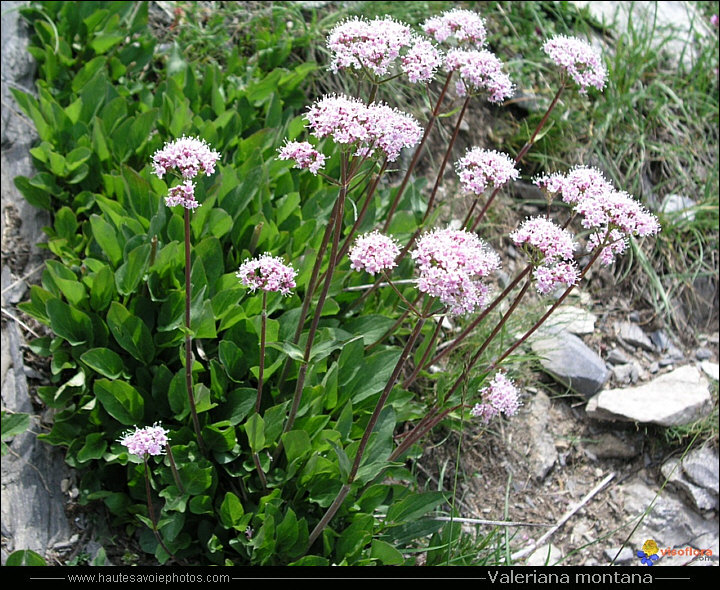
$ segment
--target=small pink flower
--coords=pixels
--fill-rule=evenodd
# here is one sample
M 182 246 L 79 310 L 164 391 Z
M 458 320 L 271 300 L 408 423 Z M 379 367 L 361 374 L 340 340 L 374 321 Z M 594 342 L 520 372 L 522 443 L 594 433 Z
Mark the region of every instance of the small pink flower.
M 599 90 L 603 90 L 606 80 L 607 72 L 602 60 L 600 53 L 586 42 L 574 37 L 558 35 L 545 42 L 543 49 L 547 55 L 573 79 L 580 87 L 580 93 L 587 94 L 587 88 L 591 86 Z
M 281 258 L 266 253 L 256 258 L 247 260 L 240 266 L 236 275 L 244 286 L 249 287 L 252 292 L 258 289 L 268 292 L 280 292 L 284 295 L 291 295 L 291 290 L 297 286 L 294 279 L 297 273 L 291 266 L 286 265 Z
M 459 44 L 467 43 L 472 44 L 479 48 L 485 44 L 486 36 L 485 20 L 479 14 L 466 10 L 457 8 L 445 12 L 439 16 L 429 18 L 421 26 L 425 33 L 434 37 L 437 42 L 442 43 L 452 38 Z
M 510 180 L 518 179 L 519 173 L 515 166 L 515 162 L 505 154 L 492 150 L 487 150 L 476 147 L 468 151 L 465 156 L 456 162 L 456 170 L 465 191 L 480 195 L 490 186 L 496 188 L 502 186 Z
M 326 160 L 325 156 L 313 148 L 309 142 L 288 142 L 279 149 L 279 159 L 284 160 L 292 160 L 296 161 L 295 168 L 304 169 L 308 169 L 313 175 L 317 175 L 318 171 L 323 168 Z
M 542 259 L 562 259 L 567 260 L 572 259 L 576 244 L 571 233 L 544 217 L 527 218 L 510 236 L 514 243 L 519 246 L 526 244 L 540 254 Z
M 448 313 L 455 315 L 469 313 L 487 304 L 489 289 L 483 280 L 500 267 L 500 259 L 477 235 L 463 230 L 437 229 L 422 236 L 418 241 L 415 248 L 410 254 L 415 261 L 418 272 L 418 289 L 431 296 L 439 298 L 442 303 L 448 306 Z
M 135 428 L 135 431 L 128 431 L 117 441 L 128 448 L 129 453 L 142 457 L 149 455 L 157 456 L 165 453 L 165 448 L 168 443 L 167 435 L 169 431 L 156 424 L 151 427 L 146 427 L 141 429 Z
M 358 271 L 365 271 L 373 275 L 383 270 L 390 270 L 396 266 L 396 259 L 400 252 L 399 246 L 395 240 L 376 231 L 359 236 L 349 254 L 352 269 Z
M 436 72 L 442 65 L 442 57 L 440 53 L 432 43 L 419 37 L 414 40 L 413 44 L 401 59 L 401 67 L 411 83 L 428 82 L 434 78 Z
M 327 44 L 332 56 L 330 67 L 334 74 L 343 69 L 352 68 L 358 70 L 367 69 L 379 77 L 388 74 L 395 61 L 399 57 L 401 50 L 411 44 L 412 34 L 409 26 L 386 16 L 384 19 L 377 18 L 371 21 L 361 18 L 353 18 L 339 24 L 333 28 L 328 36 Z
M 182 138 L 165 144 L 162 149 L 156 151 L 153 157 L 154 172 L 160 179 L 172 168 L 178 169 L 184 179 L 192 179 L 201 171 L 208 175 L 213 174 L 215 170 L 215 165 L 220 157 L 219 153 L 211 149 L 205 141 L 198 138 L 182 136 Z
M 474 50 L 470 51 L 455 49 L 448 52 L 445 62 L 445 68 L 449 71 L 458 71 L 461 79 L 458 83 L 456 89 L 459 96 L 464 96 L 469 93 L 474 94 L 484 91 L 489 93 L 488 102 L 499 103 L 512 96 L 514 92 L 513 85 L 508 75 L 502 71 L 503 63 L 492 53 L 485 50 Z
M 710 18 L 710 22 L 713 27 L 718 28 L 720 21 L 717 13 L 713 14 Z
M 194 192 L 194 185 L 191 181 L 187 180 L 182 183 L 182 184 L 171 187 L 165 200 L 166 205 L 170 207 L 178 205 L 181 205 L 186 208 L 193 210 L 200 206 L 200 203 L 195 199 Z
M 519 397 L 519 393 L 512 380 L 508 379 L 504 372 L 497 372 L 493 378 L 490 385 L 480 390 L 480 394 L 482 402 L 477 404 L 472 408 L 471 413 L 473 416 L 481 418 L 487 424 L 493 418 L 502 413 L 508 416 L 512 416 L 516 414 L 521 404 Z
M 533 276 L 535 280 L 535 286 L 538 292 L 543 295 L 548 295 L 555 291 L 560 286 L 568 287 L 577 284 L 579 277 L 579 271 L 574 261 L 549 261 L 536 267 L 533 272 Z

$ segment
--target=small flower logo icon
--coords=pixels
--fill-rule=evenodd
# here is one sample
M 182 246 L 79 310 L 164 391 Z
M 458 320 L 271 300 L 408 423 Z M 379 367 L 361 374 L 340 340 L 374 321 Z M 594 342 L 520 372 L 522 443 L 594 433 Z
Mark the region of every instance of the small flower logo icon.
M 646 541 L 643 545 L 641 550 L 637 551 L 637 557 L 641 559 L 641 562 L 645 565 L 652 566 L 654 562 L 658 560 L 658 555 L 659 549 L 657 543 L 651 539 Z

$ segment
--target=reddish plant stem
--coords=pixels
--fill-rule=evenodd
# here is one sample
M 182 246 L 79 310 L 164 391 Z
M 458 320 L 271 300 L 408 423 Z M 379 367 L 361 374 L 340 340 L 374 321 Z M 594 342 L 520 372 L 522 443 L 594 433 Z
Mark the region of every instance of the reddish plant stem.
M 422 137 L 420 142 L 417 146 L 404 177 L 387 214 L 385 223 L 383 228 L 383 232 L 387 232 L 395 212 L 402 196 L 409 182 L 412 172 L 414 171 L 427 139 L 439 115 L 441 106 L 448 89 L 453 73 L 450 72 L 439 95 L 434 108 L 430 116 Z
M 532 265 L 530 263 L 522 272 L 518 274 L 512 282 L 504 289 L 502 293 L 495 298 L 492 303 L 477 316 L 450 344 L 441 351 L 430 361 L 430 365 L 436 364 L 442 358 L 458 347 L 461 343 L 486 317 L 517 285 L 532 269 Z
M 409 433 L 390 455 L 387 461 L 391 462 L 395 460 L 407 451 L 411 447 L 433 429 L 439 423 L 452 412 L 462 407 L 462 403 L 460 405 L 447 409 L 438 415 L 433 417 L 424 423 L 421 423 Z M 430 412 L 436 411 L 439 409 L 436 405 Z
M 436 326 L 430 338 L 425 351 L 424 352 L 421 359 L 410 376 L 402 384 L 403 389 L 407 389 L 412 384 L 419 374 L 432 350 L 434 344 L 441 330 L 444 317 L 444 315 L 437 320 Z
M 560 97 L 566 86 L 564 79 L 560 86 L 543 117 L 536 127 L 530 139 L 528 140 L 515 157 L 514 162 L 516 164 L 520 163 L 524 157 L 534 144 L 539 133 L 546 123 L 552 111 L 558 102 Z M 471 227 L 469 231 L 474 232 L 502 187 L 498 186 L 493 191 Z M 467 219 L 464 225 L 467 225 L 468 221 Z
M 192 339 L 190 331 L 191 323 L 191 270 L 190 225 L 190 213 L 189 209 L 185 208 L 184 218 L 185 234 L 185 286 L 186 290 L 185 305 L 185 365 L 186 387 L 193 423 L 200 450 L 205 454 L 205 446 L 202 436 L 194 398 L 192 372 Z
M 255 407 L 255 412 L 259 413 L 261 405 L 264 374 L 264 366 L 266 343 L 267 302 L 267 292 L 263 290 L 262 301 L 261 324 L 261 331 L 260 352 L 258 378 L 257 395 Z
M 156 539 L 160 545 L 169 556 L 176 561 L 179 561 L 176 557 L 166 546 L 157 528 L 157 520 L 152 502 L 150 481 L 150 477 L 147 454 L 144 454 L 144 460 L 146 487 L 147 504 L 149 516 L 152 523 L 152 530 Z
M 342 225 L 346 192 L 348 184 L 347 167 L 347 160 L 343 159 L 341 170 L 341 187 L 335 217 L 330 224 L 334 229 L 328 268 L 322 290 L 319 297 L 308 335 L 304 353 L 303 362 L 300 367 L 292 406 L 283 432 L 287 432 L 292 428 L 300 403 L 307 370 L 314 340 L 322 311 L 331 283 L 336 260 L 340 234 L 342 230 Z M 280 444 L 277 449 L 282 449 Z
M 257 452 L 252 452 L 252 456 L 254 464 L 262 485 L 263 489 L 266 490 L 267 488 L 267 480 L 261 465 L 260 462 L 259 456 Z
M 340 507 L 356 476 L 370 437 L 382 410 L 397 380 L 405 362 L 421 331 L 425 320 L 424 317 L 419 319 L 398 360 L 392 374 L 378 400 L 375 408 L 366 427 L 356 453 L 354 461 L 348 476 L 348 480 L 341 490 L 341 492 L 312 532 L 309 538 L 309 545 L 312 545 L 330 521 Z M 424 307 L 423 314 L 428 312 L 431 302 Z
M 182 485 L 174 458 L 170 445 L 168 443 L 167 447 L 167 453 L 170 463 L 174 478 L 180 492 L 184 494 L 186 493 L 183 485 Z

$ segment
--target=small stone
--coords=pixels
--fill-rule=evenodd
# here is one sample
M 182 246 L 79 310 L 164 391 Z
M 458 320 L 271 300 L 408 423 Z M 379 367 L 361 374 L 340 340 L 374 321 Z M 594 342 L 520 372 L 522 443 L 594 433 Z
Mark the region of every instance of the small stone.
M 700 361 L 709 360 L 712 356 L 712 351 L 705 347 L 701 347 L 695 351 L 695 355 L 696 359 Z
M 718 504 L 717 494 L 713 497 L 706 489 L 694 484 L 687 479 L 684 469 L 684 464 L 677 458 L 671 458 L 662 465 L 661 470 L 664 477 L 679 490 L 687 496 L 691 502 L 698 510 L 703 511 L 713 510 L 717 508 Z
M 712 363 L 708 361 L 704 361 L 699 364 L 704 373 L 712 379 L 716 381 L 720 380 L 720 366 L 716 363 Z
M 706 446 L 699 449 L 692 450 L 688 453 L 683 461 L 682 466 L 684 472 L 690 481 L 699 486 L 709 490 L 716 495 L 720 492 L 719 485 L 719 481 L 720 477 L 717 452 Z
M 665 332 L 662 330 L 657 330 L 649 333 L 649 337 L 651 341 L 658 351 L 663 351 L 667 350 L 671 343 Z
M 582 308 L 575 306 L 568 305 L 558 307 L 552 315 L 546 320 L 541 329 L 550 333 L 556 333 L 563 330 L 577 335 L 583 335 L 592 334 L 595 329 L 596 316 L 590 312 Z
M 625 441 L 610 432 L 602 434 L 586 447 L 597 459 L 628 459 L 637 456 L 639 450 L 634 443 Z
M 629 314 L 628 318 L 630 322 L 634 322 L 636 323 L 640 321 L 640 316 L 638 312 L 634 311 Z
M 619 546 L 612 549 L 605 549 L 604 554 L 608 561 L 614 563 L 627 563 L 632 561 L 635 557 L 635 553 L 628 545 L 621 548 Z
M 633 382 L 632 378 L 633 372 L 636 368 L 631 364 L 624 364 L 615 366 L 611 369 L 614 379 L 620 384 L 629 384 Z
M 690 221 L 695 220 L 695 213 L 692 209 L 696 206 L 696 202 L 691 198 L 675 194 L 668 194 L 663 201 L 660 210 L 666 214 L 680 213 L 680 219 L 686 219 Z
M 657 361 L 653 361 L 648 367 L 648 371 L 652 374 L 656 374 L 659 370 L 659 364 Z
M 563 557 L 560 549 L 552 544 L 544 545 L 535 549 L 531 555 L 527 558 L 526 563 L 527 566 L 538 566 L 553 565 L 559 562 Z
M 650 339 L 640 327 L 633 323 L 627 322 L 622 322 L 616 325 L 618 337 L 628 344 L 638 347 L 651 352 L 654 351 L 654 347 Z
M 608 362 L 614 365 L 620 365 L 629 363 L 632 359 L 624 352 L 619 348 L 612 348 L 608 353 L 606 358 Z

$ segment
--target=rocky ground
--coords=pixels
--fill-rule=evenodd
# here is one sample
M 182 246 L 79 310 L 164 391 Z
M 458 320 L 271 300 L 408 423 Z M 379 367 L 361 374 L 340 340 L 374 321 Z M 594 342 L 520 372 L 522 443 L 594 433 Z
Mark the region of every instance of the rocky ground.
M 680 342 L 646 310 L 638 307 L 622 294 L 607 288 L 609 282 L 599 273 L 528 344 L 528 351 L 541 358 L 537 373 L 527 380 L 520 415 L 486 430 L 467 425 L 462 434 L 446 434 L 442 444 L 430 446 L 416 468 L 431 489 L 452 489 L 452 475 L 458 467 L 457 508 L 468 531 L 486 534 L 496 525 L 478 524 L 477 520 L 522 522 L 527 526 L 508 526 L 516 562 L 531 565 L 554 563 L 581 565 L 605 564 L 642 565 L 635 554 L 649 538 L 663 548 L 713 550 L 711 560 L 689 555 L 665 555 L 660 559 L 666 564 L 718 565 L 718 440 L 704 437 L 685 453 L 685 447 L 662 444 L 664 433 L 708 415 L 717 404 L 718 360 L 717 316 L 713 318 L 715 330 L 701 329 L 692 341 Z M 39 280 L 44 253 L 36 247 L 48 218 L 29 207 L 13 187 L 12 178 L 17 174 L 32 175 L 28 150 L 32 143 L 31 125 L 13 105 L 7 86 L 32 87 L 32 68 L 12 6 L 19 2 L 4 2 L 2 20 L 2 408 L 36 414 L 30 431 L 15 438 L 2 462 L 2 562 L 15 549 L 30 548 L 48 557 L 50 563 L 68 563 L 83 555 L 96 555 L 102 542 L 118 564 L 120 555 L 133 547 L 112 548 L 75 503 L 74 475 L 63 465 L 62 451 L 37 442 L 34 435 L 47 426 L 41 408 L 33 403 L 33 387 L 44 380 L 44 367 L 24 346 L 42 327 L 33 324 L 13 306 L 27 297 L 29 285 Z M 688 310 L 688 319 L 717 314 L 717 292 L 713 293 L 708 310 Z

